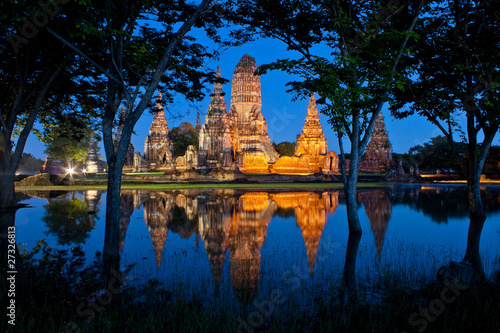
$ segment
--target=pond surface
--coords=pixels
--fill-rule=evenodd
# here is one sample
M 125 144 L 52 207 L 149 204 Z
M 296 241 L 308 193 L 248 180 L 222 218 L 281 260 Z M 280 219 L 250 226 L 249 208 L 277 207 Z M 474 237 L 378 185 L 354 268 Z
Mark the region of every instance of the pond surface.
M 287 303 L 307 307 L 340 285 L 347 253 L 348 231 L 344 193 L 340 188 L 326 191 L 247 191 L 231 189 L 208 189 L 164 191 L 126 190 L 121 194 L 120 233 L 121 268 L 133 266 L 126 276 L 126 283 L 139 285 L 153 279 L 159 280 L 176 298 L 224 306 L 237 306 L 257 300 L 269 299 L 276 290 L 285 295 Z M 360 287 L 377 297 L 377 289 L 392 274 L 414 277 L 411 282 L 415 284 L 435 277 L 438 269 L 452 260 L 461 261 L 465 253 L 469 223 L 465 185 L 397 185 L 390 187 L 361 188 L 358 192 L 359 213 L 363 234 L 356 252 L 355 277 Z M 88 191 L 63 193 L 39 193 L 23 201 L 31 206 L 16 213 L 16 240 L 30 250 L 42 238 L 50 245 L 62 249 L 81 245 L 89 264 L 103 248 L 105 223 L 105 191 Z M 487 276 L 500 269 L 500 186 L 486 186 L 482 193 L 488 217 L 482 232 L 480 251 Z

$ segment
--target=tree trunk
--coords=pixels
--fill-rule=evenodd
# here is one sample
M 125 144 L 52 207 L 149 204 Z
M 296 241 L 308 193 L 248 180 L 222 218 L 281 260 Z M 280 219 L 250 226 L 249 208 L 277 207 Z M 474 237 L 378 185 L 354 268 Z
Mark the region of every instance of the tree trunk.
M 359 146 L 359 117 L 355 116 L 353 122 L 353 133 L 351 139 L 351 159 L 349 169 L 349 173 L 347 179 L 347 183 L 345 187 L 347 215 L 349 230 L 349 234 L 362 234 L 362 230 L 360 225 L 358 213 L 357 198 L 357 185 L 360 161 Z
M 480 238 L 486 217 L 480 194 L 480 178 L 481 170 L 476 169 L 469 173 L 468 182 L 468 198 L 470 213 L 470 223 L 468 233 L 466 252 L 463 261 L 471 264 L 473 269 L 483 279 L 485 275 L 482 264 L 479 250 Z
M 468 148 L 468 175 L 467 180 L 468 198 L 468 202 L 470 214 L 470 223 L 469 227 L 466 252 L 463 261 L 471 264 L 474 271 L 478 274 L 480 278 L 484 278 L 485 274 L 482 265 L 479 251 L 480 239 L 482 230 L 486 217 L 480 194 L 480 179 L 484 162 L 486 155 L 478 159 L 477 148 L 478 148 L 477 135 L 477 131 L 475 127 L 475 115 L 471 112 L 467 112 L 467 129 L 469 145 Z
M 346 258 L 344 267 L 343 276 L 344 285 L 350 293 L 356 293 L 356 283 L 355 274 L 356 258 L 359 245 L 361 238 L 361 234 L 352 233 L 350 232 L 349 234 L 346 255 Z
M 350 172 L 349 173 L 347 185 L 345 189 L 346 193 L 346 202 L 348 225 L 350 234 L 353 233 L 361 235 L 362 231 L 360 224 L 358 213 L 357 196 L 357 171 L 351 172 L 356 174 L 355 175 Z
M 15 176 L 15 169 L 13 169 L 4 163 L 0 163 L 0 208 L 14 208 L 17 204 L 15 196 L 15 190 L 14 186 Z M 1 156 L 2 160 L 6 162 L 5 156 Z
M 119 246 L 119 222 L 120 200 L 121 174 L 122 168 L 116 163 L 112 163 L 109 165 L 108 176 L 108 181 L 106 201 L 106 214 L 105 235 L 103 253 L 104 276 L 111 277 L 113 270 L 118 270 L 120 261 Z

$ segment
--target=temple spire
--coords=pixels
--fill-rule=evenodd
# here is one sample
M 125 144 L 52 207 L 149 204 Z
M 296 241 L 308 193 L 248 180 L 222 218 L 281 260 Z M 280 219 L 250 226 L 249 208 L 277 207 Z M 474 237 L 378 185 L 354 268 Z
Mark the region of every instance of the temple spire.
M 158 110 L 163 109 L 162 102 L 162 95 L 160 91 L 158 94 L 157 103 L 156 101 L 156 106 Z
M 317 116 L 319 115 L 316 104 L 315 94 L 313 93 L 311 93 L 309 103 L 307 114 L 307 116 Z

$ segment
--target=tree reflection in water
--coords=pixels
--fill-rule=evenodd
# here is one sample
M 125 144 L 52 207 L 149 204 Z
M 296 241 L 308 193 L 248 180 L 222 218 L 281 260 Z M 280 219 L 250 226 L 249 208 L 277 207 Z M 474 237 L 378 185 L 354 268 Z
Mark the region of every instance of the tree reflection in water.
M 49 200 L 45 206 L 45 213 L 42 220 L 47 227 L 46 235 L 52 234 L 56 237 L 58 245 L 80 244 L 85 243 L 85 240 L 89 238 L 91 231 L 95 226 L 94 214 L 89 214 L 88 209 L 88 205 L 86 201 L 82 199 L 73 197 L 69 199 L 57 199 Z

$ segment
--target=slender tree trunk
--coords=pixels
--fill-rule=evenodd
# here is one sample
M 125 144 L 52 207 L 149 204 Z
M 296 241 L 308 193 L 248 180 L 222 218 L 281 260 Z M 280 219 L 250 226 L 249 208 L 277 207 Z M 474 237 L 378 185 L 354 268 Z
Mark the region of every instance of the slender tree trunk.
M 359 162 L 352 159 L 351 161 L 348 178 L 347 179 L 347 186 L 345 187 L 346 195 L 346 201 L 347 215 L 349 230 L 349 234 L 353 233 L 361 235 L 362 231 L 360 224 L 358 213 L 357 196 L 357 182 L 358 172 L 356 164 L 357 162 L 359 166 Z M 351 171 L 351 168 L 356 168 L 356 169 Z
M 121 169 L 115 165 L 111 165 L 108 171 L 108 181 L 106 201 L 106 216 L 105 239 L 103 259 L 108 260 L 115 260 L 119 259 L 119 251 L 118 247 L 119 239 L 119 218 L 120 200 L 121 174 Z
M 108 182 L 106 200 L 106 212 L 105 235 L 103 251 L 103 270 L 106 283 L 111 280 L 114 272 L 119 272 L 120 261 L 119 246 L 120 233 L 119 226 L 120 200 L 121 175 L 122 169 L 114 163 L 112 163 L 108 171 Z
M 5 156 L 5 154 L 1 154 L 0 157 L 3 160 L 0 163 L 0 207 L 5 208 L 11 208 L 16 206 L 15 190 L 14 186 L 15 176 L 15 170 L 4 162 L 9 160 L 11 156 Z
M 353 130 L 352 135 L 350 139 L 351 143 L 351 159 L 349 167 L 349 173 L 347 179 L 347 183 L 345 187 L 346 197 L 346 202 L 348 225 L 350 234 L 362 234 L 362 230 L 360 225 L 358 213 L 357 198 L 357 184 L 360 161 L 359 146 L 360 141 L 359 136 L 359 114 L 355 114 L 353 117 L 353 122 L 352 126 Z
M 486 216 L 480 194 L 480 180 L 481 170 L 474 168 L 474 170 L 470 170 L 468 177 L 467 188 L 468 186 L 468 199 L 470 214 L 470 223 L 468 233 L 466 252 L 463 261 L 471 264 L 475 272 L 481 277 L 485 277 L 479 250 L 481 233 L 486 219 Z

